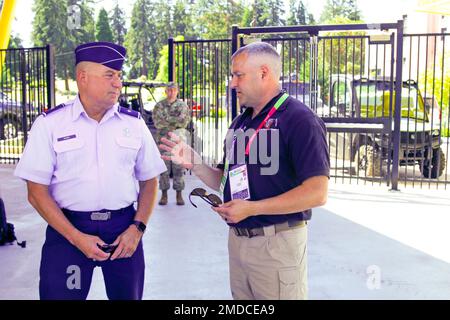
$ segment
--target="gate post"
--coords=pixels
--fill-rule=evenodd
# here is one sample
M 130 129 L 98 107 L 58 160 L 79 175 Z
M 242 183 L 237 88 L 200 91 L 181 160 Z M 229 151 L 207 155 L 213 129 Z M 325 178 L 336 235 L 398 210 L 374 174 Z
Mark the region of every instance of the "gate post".
M 231 48 L 232 50 L 231 55 L 233 55 L 238 49 L 238 26 L 233 24 L 232 29 L 232 37 Z M 232 116 L 232 120 L 236 117 L 238 113 L 237 110 L 237 95 L 235 90 L 230 89 L 231 91 L 231 98 Z
M 395 108 L 394 121 L 393 144 L 393 150 L 392 175 L 392 190 L 398 190 L 399 170 L 399 160 L 400 138 L 401 107 L 402 81 L 403 52 L 403 20 L 398 20 L 397 25 L 397 50 L 396 61 L 395 84 Z
M 46 46 L 46 62 L 47 66 L 46 70 L 47 84 L 47 109 L 52 109 L 55 105 L 55 53 L 54 46 L 50 44 Z
M 27 63 L 24 50 L 21 50 L 19 55 L 20 59 L 20 71 L 21 93 L 22 124 L 21 122 L 22 128 L 22 130 L 24 134 L 24 144 L 26 144 L 28 135 L 27 120 L 27 84 Z
M 311 32 L 310 35 L 310 77 L 309 81 L 310 87 L 309 94 L 310 108 L 315 111 L 317 111 L 317 104 L 318 92 L 317 88 L 318 70 L 318 33 Z
M 174 72 L 175 68 L 174 67 L 174 40 L 171 36 L 168 40 L 168 80 L 169 82 L 173 82 L 174 80 Z

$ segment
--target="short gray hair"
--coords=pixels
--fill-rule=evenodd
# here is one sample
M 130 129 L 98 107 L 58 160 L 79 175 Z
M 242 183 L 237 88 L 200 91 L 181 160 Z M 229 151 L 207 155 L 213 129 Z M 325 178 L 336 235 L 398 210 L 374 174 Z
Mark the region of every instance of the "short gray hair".
M 238 56 L 242 54 L 246 54 L 250 57 L 264 57 L 266 61 L 265 61 L 270 67 L 275 76 L 278 78 L 281 76 L 281 70 L 282 66 L 281 57 L 273 46 L 265 42 L 254 42 L 252 43 L 240 48 L 232 55 L 231 60 L 235 59 Z

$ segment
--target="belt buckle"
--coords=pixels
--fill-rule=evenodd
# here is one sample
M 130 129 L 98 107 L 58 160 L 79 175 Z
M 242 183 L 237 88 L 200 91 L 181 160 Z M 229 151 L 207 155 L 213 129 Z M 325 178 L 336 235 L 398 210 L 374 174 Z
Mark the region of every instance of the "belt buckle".
M 248 238 L 252 238 L 258 235 L 255 233 L 253 233 L 252 229 L 245 229 L 247 232 L 247 236 Z
M 111 212 L 109 211 L 105 212 L 92 212 L 90 218 L 91 216 L 91 220 L 96 221 L 105 221 L 109 220 L 111 216 Z
M 251 236 L 247 228 L 241 228 L 235 227 L 234 230 L 235 230 L 235 234 L 238 236 L 242 236 L 251 237 Z

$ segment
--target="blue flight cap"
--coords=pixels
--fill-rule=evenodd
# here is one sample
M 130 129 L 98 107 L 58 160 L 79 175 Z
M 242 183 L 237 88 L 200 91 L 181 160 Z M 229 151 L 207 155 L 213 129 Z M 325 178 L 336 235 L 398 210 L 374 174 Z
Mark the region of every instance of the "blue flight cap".
M 75 50 L 76 64 L 85 61 L 98 63 L 110 68 L 120 71 L 124 62 L 126 55 L 126 49 L 119 45 L 113 43 L 107 42 L 90 42 L 78 46 Z

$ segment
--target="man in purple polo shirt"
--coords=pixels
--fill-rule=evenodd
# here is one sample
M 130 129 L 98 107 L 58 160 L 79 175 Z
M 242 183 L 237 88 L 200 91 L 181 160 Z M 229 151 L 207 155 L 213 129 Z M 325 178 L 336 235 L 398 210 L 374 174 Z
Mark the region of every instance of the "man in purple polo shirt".
M 231 87 L 236 90 L 240 105 L 247 109 L 232 122 L 225 144 L 225 154 L 222 164 L 214 168 L 202 163 L 201 157 L 175 135 L 170 133 L 170 140 L 164 139 L 160 148 L 171 152 L 170 159 L 193 171 L 203 182 L 213 189 L 223 191 L 224 204 L 214 209 L 230 226 L 229 243 L 230 282 L 233 299 L 307 299 L 307 222 L 311 217 L 311 208 L 323 205 L 327 198 L 329 171 L 329 157 L 324 123 L 304 104 L 282 92 L 279 83 L 281 72 L 281 57 L 270 44 L 259 42 L 240 48 L 232 57 L 232 78 Z
M 103 272 L 108 299 L 142 299 L 145 265 L 141 238 L 155 203 L 157 191 L 157 176 L 167 170 L 149 130 L 137 112 L 119 107 L 117 101 L 122 87 L 121 72 L 126 53 L 124 47 L 109 42 L 96 42 L 80 45 L 75 49 L 76 61 L 76 77 L 79 93 L 75 99 L 52 109 L 37 118 L 33 125 L 24 152 L 14 174 L 27 181 L 29 202 L 49 224 L 41 258 L 39 291 L 41 299 L 87 299 L 94 267 L 100 266 Z M 137 200 L 137 210 L 133 206 Z

